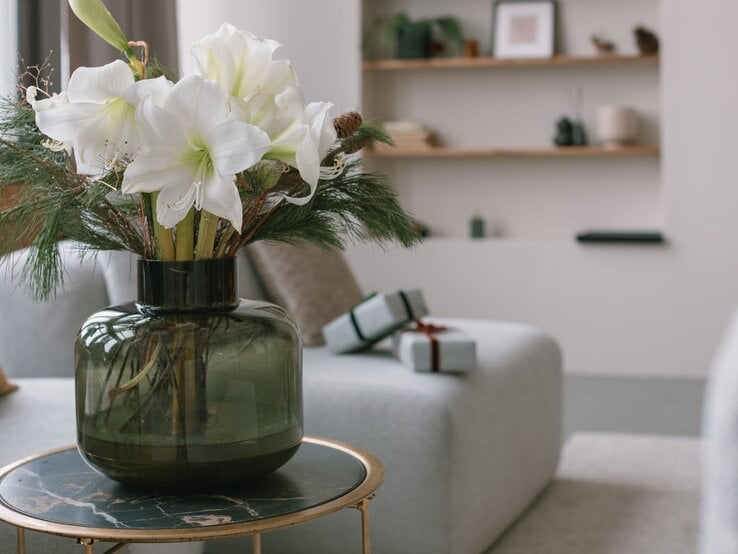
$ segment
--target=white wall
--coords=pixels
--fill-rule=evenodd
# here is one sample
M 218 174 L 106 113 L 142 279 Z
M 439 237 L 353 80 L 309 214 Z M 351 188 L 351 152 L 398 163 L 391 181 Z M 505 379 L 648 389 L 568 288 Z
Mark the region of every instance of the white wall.
M 738 18 L 738 3 L 731 0 L 666 0 L 660 5 L 663 52 L 661 74 L 661 142 L 663 147 L 660 204 L 669 241 L 668 247 L 582 247 L 569 240 L 517 239 L 476 243 L 457 239 L 435 240 L 411 252 L 360 247 L 349 250 L 349 259 L 365 290 L 417 285 L 423 288 L 434 313 L 528 321 L 546 328 L 562 342 L 568 371 L 610 374 L 703 376 L 722 331 L 738 299 L 738 138 L 738 67 L 735 63 L 738 39 L 733 27 Z M 354 55 L 341 55 L 328 67 L 324 61 L 342 48 L 358 44 L 359 0 L 328 0 L 324 2 L 275 0 L 258 9 L 257 2 L 220 1 L 182 11 L 180 6 L 182 36 L 189 41 L 212 29 L 224 19 L 287 43 L 305 87 L 319 94 L 326 90 L 348 104 L 358 103 L 360 79 Z M 321 13 L 321 34 L 303 24 L 312 13 Z M 329 5 L 351 19 L 334 21 Z M 548 205 L 531 203 L 531 211 L 546 211 Z

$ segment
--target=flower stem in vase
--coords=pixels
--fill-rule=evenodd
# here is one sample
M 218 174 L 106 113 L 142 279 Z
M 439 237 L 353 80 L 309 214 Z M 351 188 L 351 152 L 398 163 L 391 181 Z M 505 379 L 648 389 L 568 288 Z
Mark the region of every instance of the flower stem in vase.
M 194 234 L 195 210 L 193 206 L 188 212 L 184 219 L 179 222 L 176 227 L 176 260 L 181 261 L 194 260 Z
M 196 358 L 196 338 L 194 329 L 183 329 L 182 343 L 177 352 L 177 358 L 175 368 L 175 375 L 173 401 L 172 434 L 176 436 L 178 432 L 184 438 L 193 435 L 198 430 L 198 415 L 200 411 L 198 404 L 198 397 L 196 387 L 196 371 L 197 367 Z
M 201 213 L 195 259 L 212 259 L 219 218 L 208 211 L 203 210 Z
M 167 229 L 160 224 L 154 212 L 152 218 L 152 224 L 154 231 L 155 238 L 159 254 L 159 258 L 163 261 L 173 261 L 175 258 L 175 249 L 173 233 L 171 229 Z M 151 195 L 151 204 L 154 210 L 157 203 L 159 192 L 153 192 Z

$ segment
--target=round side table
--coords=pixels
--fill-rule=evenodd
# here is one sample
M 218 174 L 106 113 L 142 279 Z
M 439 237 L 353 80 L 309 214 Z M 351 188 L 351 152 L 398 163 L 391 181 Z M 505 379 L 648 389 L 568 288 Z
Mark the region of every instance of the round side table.
M 86 464 L 74 445 L 24 459 L 0 469 L 0 520 L 17 527 L 18 553 L 25 554 L 25 529 L 74 538 L 84 548 L 85 554 L 94 554 L 94 546 L 97 541 L 119 543 L 104 552 L 108 554 L 119 551 L 129 543 L 180 542 L 252 535 L 254 554 L 261 554 L 261 533 L 309 521 L 346 508 L 355 508 L 361 512 L 363 553 L 370 553 L 368 504 L 383 479 L 383 468 L 379 460 L 369 453 L 340 442 L 307 436 L 295 457 L 279 470 L 253 483 L 231 489 L 185 495 L 128 488 L 99 474 Z

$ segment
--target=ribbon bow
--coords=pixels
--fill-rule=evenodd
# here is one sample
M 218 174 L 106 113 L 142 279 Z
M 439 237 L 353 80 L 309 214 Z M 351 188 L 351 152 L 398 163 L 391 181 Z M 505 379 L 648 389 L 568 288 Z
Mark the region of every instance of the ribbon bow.
M 430 341 L 431 351 L 431 372 L 439 372 L 440 348 L 436 333 L 447 331 L 448 327 L 440 325 L 435 325 L 431 323 L 425 323 L 419 320 L 415 320 L 415 327 L 408 328 L 403 331 L 421 333 L 428 337 Z

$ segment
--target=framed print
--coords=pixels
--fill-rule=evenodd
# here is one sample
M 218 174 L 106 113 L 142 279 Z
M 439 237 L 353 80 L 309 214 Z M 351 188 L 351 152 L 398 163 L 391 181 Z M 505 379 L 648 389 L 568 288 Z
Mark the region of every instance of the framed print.
M 493 56 L 500 58 L 545 58 L 554 56 L 555 16 L 555 0 L 496 0 L 493 5 L 493 23 L 492 50 Z

